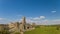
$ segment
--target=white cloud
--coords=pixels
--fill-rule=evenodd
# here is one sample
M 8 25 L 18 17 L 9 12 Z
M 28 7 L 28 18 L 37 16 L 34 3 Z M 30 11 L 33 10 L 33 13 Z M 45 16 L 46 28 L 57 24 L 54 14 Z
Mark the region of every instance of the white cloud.
M 5 18 L 0 18 L 0 24 L 5 24 L 9 22 L 9 20 Z
M 29 23 L 34 23 L 42 25 L 49 25 L 56 24 L 60 24 L 60 19 L 50 20 L 46 19 L 46 17 L 45 16 L 41 16 L 39 17 L 34 17 L 36 18 L 30 17 L 26 17 L 26 22 Z M 10 22 L 14 21 L 14 22 L 18 21 L 21 22 L 23 20 L 21 19 L 11 20 L 3 18 L 0 18 L 0 22 L 3 23 L 8 22 L 6 23 Z
M 0 20 L 4 20 L 4 18 L 0 18 Z
M 40 18 L 38 17 L 36 17 L 31 19 L 35 20 L 40 20 Z
M 60 24 L 60 20 L 59 19 L 55 20 L 57 19 L 53 20 L 44 20 L 39 22 L 41 26 L 42 25 L 51 25 Z
M 41 17 L 37 17 L 30 19 L 32 18 L 26 18 L 27 23 L 33 23 L 33 22 L 37 24 L 44 25 L 51 25 L 56 24 L 60 24 L 60 19 L 51 20 L 45 19 L 45 16 L 39 16 Z
M 41 16 L 39 17 L 31 18 L 34 20 L 38 20 L 45 19 L 45 16 Z
M 45 19 L 45 16 L 40 16 L 40 19 Z
M 31 17 L 30 19 L 30 17 L 26 17 L 26 22 L 29 23 L 35 23 L 41 25 L 51 25 L 56 24 L 60 24 L 60 19 L 51 20 L 45 19 L 45 16 L 42 16 L 38 17 L 34 17 L 36 18 Z M 17 19 L 19 20 L 15 20 L 21 22 L 23 20 L 21 19 Z
M 51 11 L 52 13 L 56 13 L 56 11 Z

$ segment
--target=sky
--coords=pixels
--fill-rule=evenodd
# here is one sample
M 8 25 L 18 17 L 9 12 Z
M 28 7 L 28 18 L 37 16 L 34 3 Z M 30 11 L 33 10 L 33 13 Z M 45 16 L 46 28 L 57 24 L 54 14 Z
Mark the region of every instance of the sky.
M 11 22 L 20 21 L 21 21 L 23 15 L 24 16 L 26 17 L 26 21 L 29 22 L 34 22 L 38 24 L 60 24 L 60 0 L 0 0 L 0 23 L 2 24 Z

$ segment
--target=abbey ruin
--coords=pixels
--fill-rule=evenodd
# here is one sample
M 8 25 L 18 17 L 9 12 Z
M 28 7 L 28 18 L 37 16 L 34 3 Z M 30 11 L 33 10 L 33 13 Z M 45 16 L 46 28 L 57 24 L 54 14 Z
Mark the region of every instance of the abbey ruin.
M 25 31 L 34 29 L 34 28 L 30 23 L 29 25 L 26 21 L 26 19 L 27 18 L 23 17 L 21 22 L 16 22 L 14 23 L 12 22 L 8 24 L 7 25 L 3 24 L 0 25 L 0 29 L 4 28 L 9 30 L 10 33 L 19 32 L 22 34 L 24 34 Z

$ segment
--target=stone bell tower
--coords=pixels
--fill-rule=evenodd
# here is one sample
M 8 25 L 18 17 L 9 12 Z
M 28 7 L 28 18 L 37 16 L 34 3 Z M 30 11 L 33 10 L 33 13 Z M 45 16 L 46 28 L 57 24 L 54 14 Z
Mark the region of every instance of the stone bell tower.
M 26 18 L 24 17 L 23 16 L 22 21 L 20 25 L 20 34 L 24 34 L 24 30 L 26 30 Z
M 26 28 L 26 18 L 24 17 L 22 19 L 22 23 L 25 31 Z

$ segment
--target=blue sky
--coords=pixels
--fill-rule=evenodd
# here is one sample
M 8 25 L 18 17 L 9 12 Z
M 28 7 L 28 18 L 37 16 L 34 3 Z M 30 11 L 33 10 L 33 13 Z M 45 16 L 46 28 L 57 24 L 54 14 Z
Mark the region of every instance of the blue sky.
M 0 0 L 0 21 L 1 23 L 6 23 L 12 21 L 17 21 L 15 20 L 19 21 L 17 20 L 21 19 L 22 16 L 26 16 L 27 18 L 30 17 L 28 18 L 32 17 L 33 18 L 43 16 L 46 18 L 44 19 L 51 20 L 56 20 L 60 19 L 60 0 Z M 1 21 L 1 19 L 6 19 L 4 20 Z

